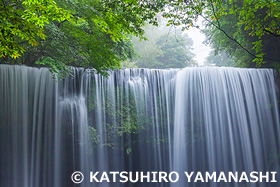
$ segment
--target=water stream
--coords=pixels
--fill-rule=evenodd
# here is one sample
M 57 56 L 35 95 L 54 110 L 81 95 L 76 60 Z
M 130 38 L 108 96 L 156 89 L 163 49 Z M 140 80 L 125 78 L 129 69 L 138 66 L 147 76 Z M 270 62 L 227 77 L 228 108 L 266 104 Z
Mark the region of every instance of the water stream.
M 277 101 L 273 70 L 269 69 L 253 69 L 210 67 L 191 67 L 183 69 L 160 70 L 138 69 L 127 69 L 110 72 L 107 78 L 81 68 L 73 68 L 73 75 L 61 80 L 55 79 L 48 69 L 11 65 L 0 65 L 0 187 L 45 187 L 98 186 L 102 187 L 135 186 L 167 187 L 224 186 L 257 186 L 264 187 L 278 185 L 274 183 L 216 183 L 212 182 L 204 183 L 189 183 L 184 176 L 184 171 L 205 172 L 225 172 L 279 171 L 280 143 L 280 134 Z M 127 183 L 113 182 L 91 183 L 88 176 L 91 171 L 127 171 L 138 172 L 164 171 L 168 172 L 175 171 L 180 174 L 180 180 L 175 183 L 168 182 L 154 183 Z M 74 171 L 80 171 L 85 174 L 85 179 L 80 185 L 76 185 L 71 181 L 71 176 Z

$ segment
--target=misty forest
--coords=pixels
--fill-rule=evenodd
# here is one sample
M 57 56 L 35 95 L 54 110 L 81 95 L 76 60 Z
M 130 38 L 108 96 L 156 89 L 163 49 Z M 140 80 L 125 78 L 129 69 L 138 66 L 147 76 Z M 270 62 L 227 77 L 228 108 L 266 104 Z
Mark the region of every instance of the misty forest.
M 279 111 L 280 61 L 280 0 L 274 0 L 112 0 L 0 0 L 0 187 L 88 187 L 92 186 L 103 187 L 271 187 L 280 186 L 280 176 L 260 175 L 280 172 L 280 134 Z M 201 172 L 203 176 L 197 181 L 188 181 L 183 172 Z M 158 175 L 158 172 L 176 172 L 181 176 L 174 182 L 167 176 Z M 153 180 L 142 180 L 138 172 L 153 176 Z M 114 182 L 112 176 L 107 177 L 101 173 L 109 173 L 114 171 L 118 173 Z M 217 172 L 207 181 L 203 181 L 206 172 Z M 228 172 L 236 173 L 232 180 L 226 180 Z M 101 172 L 95 176 L 101 181 L 93 181 L 92 173 Z M 222 179 L 217 173 L 226 173 Z

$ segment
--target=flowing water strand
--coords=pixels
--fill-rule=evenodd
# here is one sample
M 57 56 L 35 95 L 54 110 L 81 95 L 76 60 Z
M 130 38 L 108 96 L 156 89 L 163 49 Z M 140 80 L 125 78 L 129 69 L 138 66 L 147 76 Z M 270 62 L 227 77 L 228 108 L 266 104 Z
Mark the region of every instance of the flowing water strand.
M 276 185 L 268 183 L 218 183 L 213 182 L 203 183 L 188 183 L 183 171 L 192 172 L 224 172 L 279 171 L 279 122 L 277 101 L 273 70 L 269 69 L 255 69 L 204 67 L 193 67 L 182 69 L 159 70 L 141 69 L 126 69 L 109 72 L 108 78 L 95 74 L 94 70 L 87 70 L 80 68 L 72 68 L 73 75 L 61 80 L 54 79 L 48 69 L 8 65 L 0 65 L 0 187 L 76 186 L 71 180 L 71 176 L 74 171 L 80 171 L 85 174 L 85 179 L 79 186 L 87 187 L 92 186 L 109 187 L 114 186 L 146 186 L 150 187 L 187 186 L 238 186 L 242 185 L 264 187 Z M 156 171 L 177 171 L 180 175 L 180 180 L 175 183 L 153 183 L 145 182 L 128 183 L 112 182 L 90 183 L 89 176 L 90 171 L 108 172 L 113 171 L 149 172 Z M 133 175 L 132 179 L 137 179 L 137 175 Z
M 279 163 L 277 159 L 271 160 L 272 155 L 279 151 L 279 123 L 276 97 L 275 93 L 273 73 L 272 70 L 264 69 L 260 70 L 254 69 L 218 68 L 187 68 L 178 73 L 176 80 L 175 115 L 174 134 L 174 159 L 173 157 L 174 170 L 181 172 L 186 170 L 191 171 L 211 171 L 223 172 L 234 171 L 232 172 L 270 171 L 276 169 Z M 224 184 L 215 183 L 209 184 L 188 183 L 182 180 L 174 186 L 223 186 Z M 269 184 L 257 184 L 249 183 L 248 186 L 269 186 Z M 235 183 L 230 186 L 238 186 L 241 184 Z M 270 163 L 274 162 L 275 169 Z

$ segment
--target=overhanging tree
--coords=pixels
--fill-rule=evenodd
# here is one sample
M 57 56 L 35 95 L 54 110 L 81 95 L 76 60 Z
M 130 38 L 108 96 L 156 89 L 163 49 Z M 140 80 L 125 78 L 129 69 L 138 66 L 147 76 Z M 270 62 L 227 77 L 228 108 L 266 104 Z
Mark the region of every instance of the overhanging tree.
M 69 20 L 71 18 L 71 14 L 67 11 L 63 9 L 58 7 L 54 1 L 50 0 L 26 0 L 22 1 L 16 0 L 1 0 L 0 3 L 0 43 L 0 57 L 4 57 L 9 56 L 13 58 L 19 57 L 25 50 L 25 49 L 22 45 L 23 42 L 28 42 L 30 45 L 35 46 L 37 45 L 37 38 L 45 39 L 46 36 L 43 31 L 45 24 L 55 20 L 61 22 L 65 20 Z
M 170 3 L 168 12 L 166 12 L 165 16 L 171 19 L 169 24 L 178 25 L 185 25 L 184 28 L 186 29 L 194 25 L 195 20 L 200 16 L 211 26 L 211 30 L 217 30 L 228 39 L 231 41 L 229 45 L 237 46 L 248 54 L 247 55 L 252 57 L 257 66 L 261 66 L 267 62 L 279 64 L 280 60 L 278 55 L 273 52 L 277 56 L 272 56 L 265 51 L 279 51 L 280 17 L 280 2 L 277 0 L 246 0 L 242 1 L 236 0 L 179 0 Z M 237 18 L 233 25 L 235 32 L 231 33 L 232 31 L 223 27 L 222 21 L 228 21 L 223 17 L 231 16 Z M 253 37 L 251 41 L 252 47 L 249 47 L 247 41 L 243 42 L 242 37 L 248 38 Z M 273 42 L 273 49 L 271 50 L 267 49 L 272 47 Z
M 164 8 L 164 4 L 160 2 L 151 2 L 126 0 L 122 1 L 118 0 L 107 1 L 103 0 L 84 0 L 80 1 L 76 0 L 60 1 L 62 0 L 52 1 L 47 1 L 51 6 L 55 6 L 61 14 L 59 20 L 56 14 L 45 13 L 44 8 L 36 9 L 29 8 L 45 4 L 45 1 L 40 0 L 36 1 L 15 1 L 16 5 L 4 2 L 2 7 L 11 6 L 5 10 L 5 14 L 0 15 L 11 20 L 11 32 L 14 32 L 14 25 L 21 24 L 25 22 L 19 22 L 20 19 L 29 23 L 30 30 L 34 31 L 33 35 L 29 30 L 18 29 L 24 34 L 29 34 L 33 37 L 31 45 L 40 44 L 35 47 L 30 47 L 25 39 L 16 34 L 9 36 L 13 42 L 12 46 L 5 43 L 9 41 L 6 37 L 1 37 L 1 46 L 8 49 L 3 50 L 3 56 L 11 55 L 11 57 L 16 58 L 25 51 L 23 57 L 14 61 L 8 59 L 5 61 L 19 63 L 32 64 L 39 60 L 41 64 L 46 64 L 52 67 L 53 71 L 57 72 L 61 69 L 67 71 L 66 65 L 70 65 L 94 68 L 99 72 L 102 73 L 109 69 L 114 69 L 120 66 L 120 62 L 127 58 L 130 58 L 133 54 L 133 49 L 129 39 L 132 34 L 143 38 L 143 31 L 142 26 L 148 21 L 153 24 L 157 24 L 155 18 L 155 14 Z M 33 17 L 27 17 L 22 13 L 29 12 L 38 18 L 37 22 L 32 22 Z M 14 13 L 13 9 L 20 9 L 22 14 Z M 16 47 L 18 48 L 16 55 L 10 52 Z M 1 25 L 1 30 L 6 29 L 3 21 Z M 17 20 L 13 20 L 14 14 L 19 17 Z M 41 16 L 45 16 L 42 22 Z
M 41 42 L 47 35 L 42 29 L 46 28 L 46 24 L 50 24 L 50 31 L 61 31 L 60 37 L 65 36 L 66 42 L 62 43 L 65 47 L 59 46 L 60 50 L 71 48 L 73 55 L 67 55 L 68 58 L 59 59 L 55 54 L 52 65 L 59 68 L 65 65 L 77 65 L 85 67 L 94 67 L 100 72 L 118 67 L 121 61 L 132 54 L 131 48 L 129 42 L 129 35 L 143 36 L 143 31 L 142 27 L 147 20 L 156 25 L 155 14 L 168 8 L 169 10 L 164 13 L 165 17 L 170 18 L 168 25 L 181 25 L 184 29 L 195 25 L 195 21 L 200 15 L 210 24 L 233 43 L 252 57 L 254 62 L 259 66 L 263 65 L 267 61 L 279 64 L 279 44 L 280 2 L 276 0 L 246 0 L 242 1 L 234 0 L 188 0 L 166 1 L 126 0 L 122 1 L 118 0 L 84 0 L 80 1 L 76 0 L 56 1 L 58 5 L 51 0 L 44 1 L 40 0 L 32 1 L 28 0 L 20 1 L 8 1 L 2 0 L 1 7 L 4 11 L 1 12 L 1 45 L 2 57 L 10 55 L 15 58 L 19 56 L 23 51 L 29 49 L 29 45 L 35 45 Z M 235 32 L 231 33 L 224 28 L 222 23 L 228 15 L 236 18 Z M 47 54 L 35 56 L 34 59 L 38 59 L 53 54 L 50 50 Z M 254 40 L 250 40 L 252 47 L 249 46 L 247 41 L 243 42 L 243 38 L 251 38 Z M 33 49 L 37 50 L 43 46 L 37 45 L 40 47 L 31 49 L 29 54 L 33 54 Z M 45 51 L 52 46 L 45 42 Z

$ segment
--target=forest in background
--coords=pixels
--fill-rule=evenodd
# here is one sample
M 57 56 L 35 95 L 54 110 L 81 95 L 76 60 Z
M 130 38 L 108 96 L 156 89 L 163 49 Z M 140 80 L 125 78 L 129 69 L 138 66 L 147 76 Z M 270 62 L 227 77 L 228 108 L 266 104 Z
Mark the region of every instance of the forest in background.
M 0 39 L 0 63 L 25 64 L 31 66 L 49 66 L 53 72 L 69 73 L 68 66 L 76 66 L 96 69 L 98 73 L 106 75 L 106 71 L 121 67 L 121 63 L 129 63 L 125 66 L 155 68 L 179 68 L 195 64 L 191 50 L 192 42 L 182 31 L 191 27 L 200 27 L 195 23 L 199 16 L 203 18 L 206 27 L 203 31 L 207 38 L 205 42 L 213 48 L 207 61 L 211 64 L 245 67 L 267 67 L 279 69 L 280 55 L 280 33 L 279 28 L 280 24 L 280 2 L 276 0 L 246 0 L 242 1 L 234 0 L 197 0 L 157 1 L 135 0 L 68 0 L 64 1 L 60 0 L 26 0 L 22 1 L 12 0 L 1 0 L 0 5 L 1 10 Z M 166 25 L 172 28 L 168 31 L 161 28 L 159 14 L 167 20 Z M 145 41 L 140 42 L 136 41 L 135 36 Z M 160 27 L 152 27 L 151 25 Z
M 136 55 L 132 58 L 122 62 L 121 66 L 127 68 L 151 68 L 155 69 L 174 68 L 183 68 L 189 66 L 195 65 L 198 63 L 193 59 L 194 55 L 192 51 L 193 43 L 192 39 L 184 32 L 182 32 L 180 28 L 165 26 L 168 24 L 168 20 L 158 15 L 157 18 L 158 22 L 158 26 L 154 26 L 150 24 L 143 27 L 145 32 L 145 36 L 148 40 L 141 40 L 137 37 L 133 36 L 131 41 L 136 52 Z

